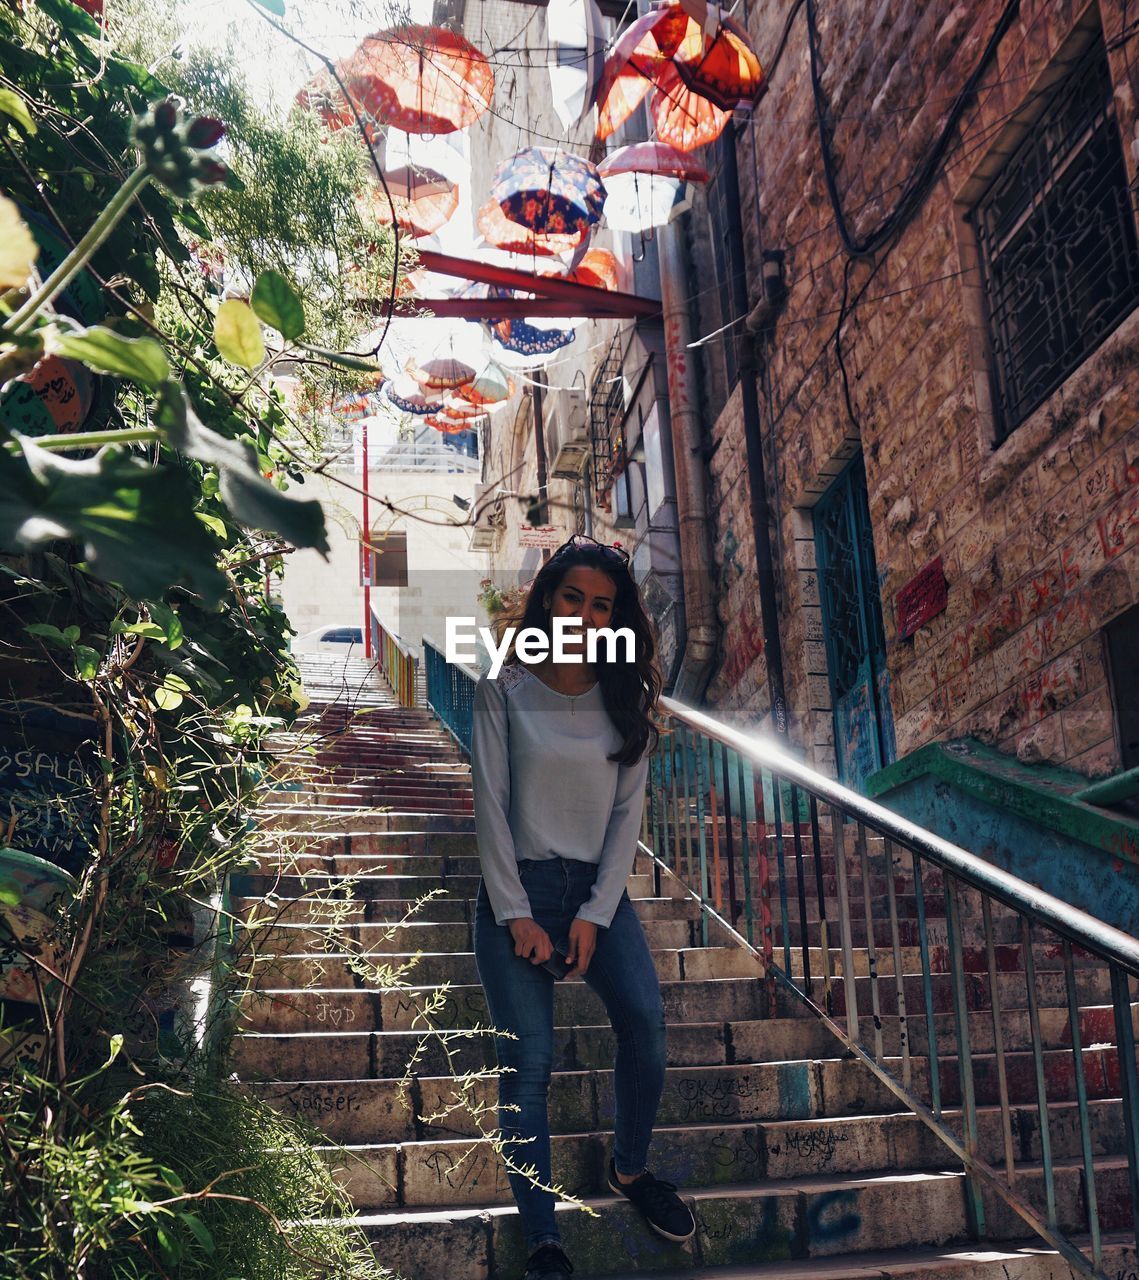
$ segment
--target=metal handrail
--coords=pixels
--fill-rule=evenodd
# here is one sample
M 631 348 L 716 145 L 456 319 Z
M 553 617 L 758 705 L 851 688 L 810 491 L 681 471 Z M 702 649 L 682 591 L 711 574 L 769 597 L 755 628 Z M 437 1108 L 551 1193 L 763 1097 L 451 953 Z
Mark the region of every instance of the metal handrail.
M 1013 908 L 1032 915 L 1037 922 L 1068 937 L 1075 945 L 1099 953 L 1139 978 L 1139 940 L 986 861 L 888 809 L 806 767 L 767 737 L 742 732 L 664 695 L 659 704 L 674 717 L 730 747 L 896 842 L 916 846 L 930 861 L 950 871 L 968 883 Z
M 965 1169 L 969 1223 L 974 1237 L 985 1235 L 981 1183 L 993 1190 L 1080 1274 L 1106 1280 L 1074 949 L 1108 967 L 1131 1202 L 1131 1226 L 1139 1239 L 1139 1096 L 1130 980 L 1139 973 L 1139 941 L 804 766 L 770 738 L 733 728 L 671 698 L 660 698 L 668 728 L 651 759 L 647 799 L 654 863 L 680 878 L 703 905 L 702 938 L 707 945 L 709 914 L 762 960 L 771 1014 L 776 1008 L 776 981 L 804 1003 L 848 1049 L 960 1159 Z M 1042 1211 L 1025 1192 L 1016 1167 L 1011 1116 L 1010 1094 L 1006 1060 L 1006 1025 L 994 934 L 994 906 L 999 903 L 1017 918 L 1023 964 L 1032 1055 L 1045 1204 Z M 1078 1115 L 1083 1199 L 1091 1260 L 1059 1226 L 1044 1055 L 1070 1050 Z M 1004 1174 L 980 1155 L 977 1078 L 969 1018 L 986 1012 L 965 983 L 986 973 L 995 1065 L 1004 1143 Z M 1033 930 L 1048 931 L 1059 936 L 1068 1018 L 1068 1043 L 1046 1047 L 1041 1031 Z M 953 1046 L 961 1108 L 946 1108 L 934 996 L 935 981 L 952 986 Z M 879 946 L 875 915 L 867 831 L 882 839 L 890 939 Z M 928 917 L 934 901 L 926 880 L 942 879 L 949 964 L 933 972 Z M 968 975 L 965 923 L 961 900 L 964 890 L 980 895 L 984 968 Z M 894 849 L 910 852 L 916 917 L 901 921 Z M 921 966 L 920 1011 L 907 1010 L 918 975 L 905 968 L 900 924 L 914 925 Z M 929 1082 L 924 1092 L 915 1080 L 912 1040 L 925 1022 Z M 865 924 L 866 976 L 860 980 L 854 964 L 854 927 Z M 850 859 L 862 880 L 864 922 L 853 917 Z M 834 890 L 827 891 L 824 846 L 828 833 L 834 865 Z M 842 976 L 831 971 L 832 928 L 837 924 Z M 816 999 L 810 956 L 818 950 L 823 1002 Z M 792 931 L 800 929 L 801 977 L 794 974 Z M 896 1022 L 900 1053 L 886 1053 L 885 1037 Z M 773 886 L 768 821 L 773 821 L 776 874 Z M 949 1115 L 959 1115 L 964 1128 L 960 1136 L 949 1125 Z M 776 963 L 776 933 L 782 933 L 782 966 Z M 829 834 L 819 817 L 823 806 L 830 811 Z M 817 908 L 817 920 L 808 921 L 808 896 Z M 881 970 L 880 959 L 892 957 L 893 973 Z M 847 849 L 847 825 L 853 829 L 853 849 Z M 901 1057 L 901 1078 L 889 1064 Z M 794 879 L 797 902 L 788 897 Z
M 996 1192 L 1029 1227 L 1084 1276 L 1106 1280 L 1074 952 L 1078 950 L 1108 968 L 1131 1203 L 1131 1227 L 1139 1239 L 1139 1100 L 1131 980 L 1139 975 L 1139 941 L 807 767 L 766 736 L 736 729 L 669 697 L 659 699 L 667 728 L 651 757 L 641 841 L 655 862 L 658 892 L 662 871 L 679 878 L 701 905 L 701 939 L 708 945 L 710 919 L 761 959 L 770 1015 L 775 1016 L 778 984 L 809 1008 L 852 1054 L 960 1160 L 964 1168 L 969 1228 L 976 1239 L 986 1235 L 981 1184 Z M 1025 1192 L 1012 1141 L 1012 1107 L 1029 1108 L 1034 1102 L 1011 1102 L 1006 1057 L 1019 1049 L 1007 1040 L 1001 980 L 1018 971 L 998 968 L 993 907 L 1012 913 L 1023 958 L 1027 1015 L 1045 1202 L 1042 1208 Z M 1079 1123 L 1080 1171 L 1091 1260 L 1059 1224 L 1045 1055 L 1070 1051 Z M 428 704 L 468 754 L 473 688 L 481 672 L 465 664 L 448 664 L 439 646 L 424 637 Z M 981 1155 L 977 1067 L 969 1019 L 989 1013 L 993 1052 L 1003 1140 L 1003 1173 Z M 1056 934 L 1062 956 L 1068 1028 L 1059 1045 L 1046 1045 L 1041 1032 L 1034 931 Z M 952 1053 L 942 1051 L 936 1017 L 935 982 L 952 986 Z M 901 918 L 894 850 L 909 851 L 915 916 Z M 948 964 L 934 969 L 930 924 L 937 892 L 943 894 Z M 875 919 L 872 870 L 883 857 L 888 919 Z M 902 925 L 910 926 L 920 958 L 920 995 L 911 989 L 919 981 L 903 954 Z M 855 920 L 849 859 L 862 882 L 864 919 Z M 949 1106 L 951 1069 L 942 1077 L 942 1057 L 955 1060 L 960 1106 Z M 914 1046 L 924 1026 L 927 1060 L 924 1083 Z M 980 895 L 980 919 L 962 910 L 963 893 Z M 842 973 L 832 972 L 832 930 L 837 927 Z M 823 998 L 817 1000 L 810 965 L 817 950 Z M 828 891 L 824 841 L 829 837 L 835 889 Z M 983 946 L 966 942 L 966 924 L 983 927 Z M 867 952 L 866 976 L 860 980 L 854 962 L 855 950 Z M 988 1011 L 976 998 L 981 974 L 987 976 Z M 1089 1037 L 1097 1052 L 1104 1050 L 1098 1022 Z M 900 1052 L 887 1052 L 887 1037 L 895 1026 Z M 867 832 L 882 840 L 882 854 L 870 850 Z M 968 973 L 969 960 L 983 953 L 983 968 Z M 879 946 L 877 925 L 888 925 L 889 939 Z M 865 927 L 865 945 L 854 942 L 858 927 Z M 809 895 L 819 918 L 808 921 Z M 829 833 L 819 811 L 830 811 Z M 974 977 L 972 1006 L 966 980 Z M 792 950 L 800 952 L 798 976 Z M 879 958 L 892 960 L 892 974 Z
M 419 661 L 413 651 L 392 632 L 387 629 L 373 612 L 371 619 L 374 630 L 374 646 L 380 668 L 392 688 L 400 705 L 407 707 L 417 706 L 417 681 Z

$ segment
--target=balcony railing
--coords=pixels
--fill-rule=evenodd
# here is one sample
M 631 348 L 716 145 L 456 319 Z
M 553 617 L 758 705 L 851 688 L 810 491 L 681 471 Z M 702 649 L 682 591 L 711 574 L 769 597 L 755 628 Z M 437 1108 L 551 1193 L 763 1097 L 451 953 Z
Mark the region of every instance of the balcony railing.
M 969 1229 L 980 1239 L 988 1222 L 1009 1235 L 1009 1210 L 1069 1262 L 1077 1274 L 1104 1280 L 1103 1245 L 1106 1233 L 1139 1234 L 1139 1079 L 1136 1072 L 1134 983 L 1139 974 L 1139 942 L 804 766 L 768 739 L 737 730 L 670 698 L 661 699 L 667 730 L 651 761 L 643 831 L 658 883 L 666 871 L 679 877 L 701 904 L 702 941 L 707 945 L 711 928 L 728 931 L 760 960 L 771 1014 L 788 995 L 802 1003 L 929 1129 L 964 1168 Z M 469 752 L 472 697 L 477 670 L 447 665 L 439 648 L 425 641 L 428 702 L 462 747 Z
M 373 644 L 379 666 L 401 705 L 409 708 L 417 705 L 417 686 L 419 661 L 412 651 L 393 633 L 388 630 L 373 613 L 372 620 Z

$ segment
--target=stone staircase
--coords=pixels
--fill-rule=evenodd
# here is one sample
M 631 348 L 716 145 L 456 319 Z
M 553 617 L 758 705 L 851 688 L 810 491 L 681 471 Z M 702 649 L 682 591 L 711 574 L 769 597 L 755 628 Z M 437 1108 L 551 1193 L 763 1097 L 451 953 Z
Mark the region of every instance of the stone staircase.
M 479 876 L 468 767 L 460 750 L 427 710 L 401 708 L 368 678 L 367 667 L 339 660 L 343 669 L 306 664 L 310 711 L 280 743 L 282 779 L 259 816 L 266 839 L 263 865 L 233 883 L 235 910 L 251 921 L 253 987 L 245 1002 L 232 1065 L 239 1077 L 276 1107 L 300 1111 L 328 1135 L 329 1152 L 380 1260 L 408 1280 L 511 1280 L 522 1275 L 524 1253 L 505 1172 L 479 1133 L 495 1126 L 496 1082 L 477 1073 L 494 1064 L 493 1044 L 485 1032 L 448 1039 L 427 1032 L 425 1017 L 445 1035 L 489 1024 L 472 952 L 470 921 Z M 781 1277 L 1054 1280 L 1076 1274 L 999 1199 L 986 1193 L 986 1242 L 970 1242 L 963 1173 L 946 1148 L 793 995 L 778 989 L 773 1010 L 757 959 L 714 920 L 702 947 L 699 907 L 681 882 L 641 853 L 628 886 L 656 957 L 667 1013 L 669 1068 L 650 1159 L 654 1172 L 676 1182 L 695 1207 L 698 1236 L 683 1247 L 661 1240 L 604 1184 L 613 1120 L 613 1036 L 600 1003 L 580 979 L 559 984 L 555 997 L 556 1059 L 550 1099 L 555 1179 L 598 1216 L 565 1206 L 559 1222 L 578 1277 L 652 1273 L 660 1279 Z M 1108 1065 L 1113 1016 L 1105 976 L 1076 958 L 1101 1218 L 1108 1230 L 1105 1271 L 1121 1280 L 1136 1273 L 1119 1091 Z M 1036 948 L 1060 1228 L 1083 1221 L 1079 1131 L 1062 968 L 1047 946 Z M 1019 942 L 998 915 L 997 937 L 1012 1128 L 1022 1187 L 1041 1182 L 1040 1137 Z M 965 923 L 969 1018 L 977 1071 L 981 1153 L 997 1165 L 1004 1151 L 983 936 L 971 915 Z M 869 899 L 885 899 L 885 874 L 894 874 L 914 1085 L 929 1077 L 929 1049 L 922 1000 L 911 882 L 878 851 Z M 940 1071 L 945 1106 L 959 1106 L 943 904 L 926 883 Z M 881 908 L 873 924 L 884 1053 L 901 1053 L 889 925 Z M 868 929 L 860 887 L 853 900 L 856 988 L 869 983 Z M 846 994 L 834 920 L 830 921 L 833 1008 L 841 1015 Z M 820 972 L 818 910 L 807 919 L 810 970 Z M 346 874 L 357 878 L 345 897 L 334 888 Z M 792 920 L 798 919 L 792 862 Z

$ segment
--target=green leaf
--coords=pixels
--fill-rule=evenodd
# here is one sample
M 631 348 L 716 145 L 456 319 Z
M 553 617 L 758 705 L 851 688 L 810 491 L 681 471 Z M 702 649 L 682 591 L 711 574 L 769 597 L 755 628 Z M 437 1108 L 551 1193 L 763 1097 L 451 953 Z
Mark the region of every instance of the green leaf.
M 72 333 L 48 333 L 45 344 L 49 352 L 80 361 L 98 372 L 129 378 L 148 387 L 157 388 L 170 377 L 170 366 L 165 352 L 159 343 L 149 338 L 126 338 L 104 327 L 96 326 L 85 331 Z
M 173 673 L 167 673 L 162 685 L 155 691 L 154 700 L 159 707 L 164 710 L 174 710 L 184 701 L 184 695 L 190 691 L 190 685 L 181 677 Z
M 230 299 L 220 304 L 214 322 L 214 336 L 217 349 L 224 358 L 232 363 L 251 370 L 264 360 L 266 352 L 257 317 L 247 303 L 237 299 Z
M 224 539 L 228 538 L 229 534 L 224 521 L 219 518 L 208 513 L 198 512 L 197 515 L 200 521 L 220 538 Z
M 64 648 L 71 648 L 64 636 L 63 632 L 58 628 L 49 624 L 33 623 L 26 625 L 24 629 L 28 634 L 39 637 Z
M 77 677 L 82 680 L 92 680 L 97 675 L 101 660 L 101 655 L 93 648 L 83 645 L 76 645 L 73 653 Z
M 162 627 L 154 623 L 139 622 L 132 624 L 116 623 L 113 630 L 119 634 L 142 636 L 150 638 L 166 639 L 166 633 Z
M 80 628 L 75 625 L 71 625 L 63 629 L 62 635 L 64 640 L 68 646 L 74 646 L 79 639 L 81 634 Z
M 259 275 L 251 293 L 251 308 L 262 321 L 279 331 L 286 340 L 290 341 L 300 336 L 306 326 L 302 300 L 283 276 L 272 270 L 266 270 Z
M 219 495 L 236 520 L 249 527 L 277 533 L 295 547 L 313 547 L 327 558 L 330 551 L 323 512 L 319 500 L 294 498 L 275 489 L 259 472 L 256 452 L 250 444 L 228 439 L 205 427 L 192 411 L 178 383 L 168 383 L 160 395 L 156 421 L 174 447 L 192 459 L 217 466 L 219 474 Z M 212 519 L 199 512 L 199 519 Z
M 166 647 L 172 651 L 181 646 L 184 638 L 184 626 L 178 615 L 166 604 L 159 602 L 152 602 L 149 607 L 152 616 L 162 628 L 164 632 Z
M 383 372 L 380 366 L 373 361 L 363 357 L 335 351 L 321 347 L 308 344 L 300 344 L 303 350 L 339 367 L 360 371 L 376 373 Z
M 178 1218 L 189 1229 L 205 1253 L 210 1256 L 214 1255 L 216 1247 L 213 1235 L 198 1216 L 188 1213 L 179 1213 Z
M 166 466 L 155 467 L 119 446 L 106 446 L 89 459 L 77 460 L 42 449 L 30 438 L 12 434 L 22 453 L 0 449 L 0 547 L 33 551 L 61 539 L 78 543 L 93 575 L 120 585 L 135 599 L 162 598 L 172 585 L 182 585 L 201 594 L 209 605 L 215 605 L 227 591 L 227 582 L 215 564 L 215 542 L 193 513 L 194 495 L 184 469 Z
M 15 880 L 10 878 L 0 878 L 0 905 L 14 907 L 19 905 L 21 901 L 21 892 L 19 883 Z
M 37 127 L 23 98 L 13 90 L 0 87 L 0 112 L 14 119 L 28 135 L 36 135 Z

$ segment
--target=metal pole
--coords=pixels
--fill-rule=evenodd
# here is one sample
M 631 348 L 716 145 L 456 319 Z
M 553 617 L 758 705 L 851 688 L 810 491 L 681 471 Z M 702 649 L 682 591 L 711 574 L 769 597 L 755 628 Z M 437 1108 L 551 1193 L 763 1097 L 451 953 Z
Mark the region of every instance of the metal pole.
M 760 606 L 769 697 L 774 730 L 785 739 L 789 730 L 780 635 L 779 631 L 770 521 L 772 516 L 768 500 L 762 445 L 754 340 L 750 334 L 730 339 L 737 341 L 739 377 L 741 388 L 750 497 L 750 514 L 754 537 Z M 750 310 L 747 284 L 736 146 L 738 127 L 733 125 L 723 136 L 720 180 L 724 182 L 732 283 L 732 306 L 735 314 L 742 317 Z
M 365 659 L 373 658 L 370 604 L 370 586 L 373 567 L 371 540 L 369 500 L 369 462 L 368 439 L 368 420 L 365 416 L 362 421 L 362 526 L 364 577 L 364 631 Z

